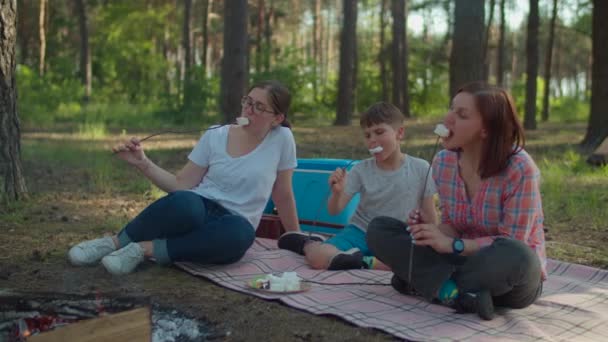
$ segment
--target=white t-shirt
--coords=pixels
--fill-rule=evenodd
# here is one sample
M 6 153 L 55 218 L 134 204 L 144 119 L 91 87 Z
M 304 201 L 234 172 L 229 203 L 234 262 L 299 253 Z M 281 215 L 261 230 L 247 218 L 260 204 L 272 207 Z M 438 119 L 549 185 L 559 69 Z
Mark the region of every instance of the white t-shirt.
M 354 214 L 350 219 L 350 223 L 365 231 L 373 218 L 380 216 L 387 216 L 406 222 L 411 211 L 421 206 L 420 199 L 424 187 L 424 197 L 433 196 L 437 191 L 431 173 L 425 180 L 429 167 L 429 163 L 422 159 L 406 155 L 404 162 L 398 170 L 386 171 L 379 168 L 376 163 L 375 158 L 368 158 L 355 165 L 348 174 L 344 193 L 351 196 L 360 192 L 360 200 Z M 423 186 L 426 180 L 426 188 Z
M 285 127 L 278 127 L 270 131 L 264 139 L 251 153 L 238 157 L 232 157 L 226 152 L 228 139 L 229 125 L 205 132 L 188 157 L 191 161 L 199 166 L 208 168 L 207 172 L 200 183 L 190 190 L 217 202 L 230 211 L 243 216 L 257 229 L 264 209 L 270 197 L 278 171 L 293 169 L 297 166 L 295 142 L 291 130 Z

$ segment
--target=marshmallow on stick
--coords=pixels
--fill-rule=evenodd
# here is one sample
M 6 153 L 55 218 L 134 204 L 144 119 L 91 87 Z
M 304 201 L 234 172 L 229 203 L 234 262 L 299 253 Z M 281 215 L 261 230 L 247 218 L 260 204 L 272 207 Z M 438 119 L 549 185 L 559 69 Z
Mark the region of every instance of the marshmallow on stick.
M 449 136 L 450 135 L 450 131 L 445 125 L 441 124 L 437 124 L 435 129 L 434 132 L 437 135 L 443 138 L 445 138 Z
M 246 117 L 237 117 L 236 120 L 237 125 L 242 126 L 247 126 L 249 123 L 249 119 Z

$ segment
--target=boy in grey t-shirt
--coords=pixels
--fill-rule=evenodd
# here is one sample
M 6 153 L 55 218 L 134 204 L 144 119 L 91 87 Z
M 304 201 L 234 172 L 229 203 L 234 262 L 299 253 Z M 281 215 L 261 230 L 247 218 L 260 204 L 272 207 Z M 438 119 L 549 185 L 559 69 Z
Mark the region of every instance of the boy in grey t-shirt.
M 400 143 L 404 136 L 403 115 L 396 107 L 388 103 L 381 102 L 373 105 L 361 115 L 360 124 L 364 132 L 365 142 L 373 157 L 362 161 L 354 166 L 349 173 L 340 168 L 333 172 L 329 179 L 331 194 L 328 200 L 328 210 L 330 214 L 338 214 L 343 210 L 355 194 L 360 193 L 360 201 L 349 223 L 341 232 L 324 242 L 310 241 L 304 234 L 292 233 L 285 233 L 279 241 L 279 247 L 305 255 L 308 262 L 313 268 L 334 270 L 368 268 L 389 270 L 389 268 L 373 257 L 367 245 L 366 238 L 367 226 L 372 219 L 378 216 L 387 216 L 406 221 L 410 213 L 419 207 L 425 221 L 436 222 L 437 218 L 433 200 L 436 190 L 432 177 L 426 177 L 429 170 L 429 163 L 401 152 Z

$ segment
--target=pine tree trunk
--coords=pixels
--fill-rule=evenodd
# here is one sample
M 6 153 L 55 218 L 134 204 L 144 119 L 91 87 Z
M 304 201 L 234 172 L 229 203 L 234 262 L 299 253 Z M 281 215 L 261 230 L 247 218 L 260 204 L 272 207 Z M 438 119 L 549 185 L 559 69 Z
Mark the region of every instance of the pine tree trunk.
M 536 129 L 536 108 L 537 87 L 538 65 L 538 39 L 539 15 L 538 0 L 529 0 L 529 6 L 530 10 L 528 20 L 526 58 L 526 92 L 525 103 L 524 126 L 525 129 L 532 130 Z
M 504 81 L 505 59 L 505 43 L 506 29 L 505 6 L 505 0 L 500 0 L 500 20 L 499 37 L 497 54 L 496 73 L 496 84 L 500 86 L 505 86 Z
M 312 13 L 313 11 L 313 29 L 312 31 L 313 35 L 312 39 L 313 55 L 313 99 L 315 102 L 318 98 L 319 69 L 319 66 L 321 62 L 319 57 L 320 55 L 320 44 L 321 44 L 319 31 L 320 33 L 321 19 L 320 15 L 321 9 L 321 0 L 314 0 L 312 4 L 313 6 Z
M 202 79 L 206 80 L 207 76 L 208 64 L 208 47 L 209 43 L 208 24 L 209 17 L 210 7 L 212 0 L 203 0 L 202 7 L 203 11 L 202 16 L 202 45 L 201 49 L 202 53 L 201 59 L 202 69 Z
M 402 98 L 402 105 L 401 109 L 402 113 L 405 117 L 410 117 L 410 108 L 409 85 L 408 81 L 409 77 L 409 70 L 408 63 L 409 59 L 408 42 L 406 28 L 407 28 L 408 8 L 408 0 L 403 0 L 403 30 L 401 46 L 401 54 L 402 56 L 400 60 L 402 72 L 401 77 L 403 86 L 401 94 Z
M 265 20 L 264 18 L 265 12 L 265 5 L 264 0 L 258 0 L 257 5 L 256 35 L 255 46 L 256 53 L 255 56 L 255 70 L 258 74 L 262 72 L 263 54 L 263 44 L 262 40 Z
M 183 108 L 190 108 L 192 101 L 192 87 L 191 83 L 192 77 L 191 72 L 192 64 L 192 31 L 191 27 L 192 21 L 192 0 L 184 0 L 183 2 L 184 6 L 182 32 L 182 43 L 184 54 L 183 75 L 184 73 L 183 93 L 184 97 L 183 102 Z
M 493 21 L 494 14 L 495 0 L 491 0 L 489 6 L 490 10 L 488 22 L 486 28 L 484 35 L 483 56 L 484 63 L 483 76 L 483 80 L 487 82 L 489 78 L 489 57 L 488 59 L 489 54 L 488 49 L 489 51 L 489 43 Z
M 27 197 L 27 190 L 22 170 L 20 147 L 20 127 L 16 105 L 17 93 L 15 76 L 16 68 L 15 52 L 16 34 L 17 0 L 0 0 L 0 191 L 10 200 L 19 200 Z
M 586 134 L 582 143 L 582 147 L 592 149 L 596 148 L 608 135 L 608 62 L 608 30 L 608 22 L 606 19 L 606 13 L 608 13 L 608 1 L 602 0 L 593 0 L 592 38 L 592 57 L 593 61 L 592 70 L 591 101 L 589 121 Z
M 484 0 L 455 0 L 454 20 L 453 45 L 450 60 L 450 98 L 454 96 L 456 91 L 464 84 L 474 81 L 479 81 L 483 79 L 483 35 L 485 26 L 484 19 L 485 12 L 484 5 Z
M 264 32 L 264 51 L 265 49 L 263 62 L 264 68 L 264 72 L 268 72 L 270 71 L 272 52 L 272 22 L 275 17 L 275 10 L 273 0 L 270 0 L 270 4 L 269 9 L 265 15 Z
M 381 95 L 381 99 L 384 101 L 388 101 L 388 75 L 386 63 L 386 41 L 385 37 L 386 15 L 387 0 L 381 0 L 380 21 L 380 38 L 380 48 L 378 57 L 380 66 Z
M 402 0 L 392 0 L 391 7 L 392 19 L 392 34 L 393 38 L 391 48 L 392 80 L 392 103 L 401 110 L 403 110 L 404 104 L 403 94 L 405 86 L 403 81 L 404 67 L 403 63 L 404 55 L 405 16 L 404 1 Z
M 78 14 L 80 33 L 80 71 L 82 84 L 85 88 L 84 102 L 87 103 L 90 98 L 92 90 L 92 70 L 89 41 L 88 24 L 88 19 L 86 7 L 84 0 L 75 0 L 76 7 Z
M 39 33 L 40 47 L 39 70 L 39 75 L 40 77 L 44 76 L 45 66 L 46 44 L 45 20 L 46 14 L 46 8 L 47 0 L 40 0 L 39 21 Z
M 551 70 L 553 50 L 554 41 L 555 25 L 557 17 L 557 0 L 553 0 L 553 6 L 552 15 L 550 23 L 549 34 L 544 69 L 544 73 L 545 83 L 543 99 L 542 120 L 544 122 L 548 121 L 549 115 L 549 99 L 550 95 L 551 75 Z
M 33 34 L 32 29 L 34 26 L 32 22 L 32 16 L 33 6 L 32 2 L 28 1 L 22 1 L 19 5 L 19 9 L 17 21 L 17 31 L 19 34 L 17 38 L 17 42 L 20 54 L 19 55 L 20 57 L 19 64 L 26 65 L 30 65 L 31 48 L 30 43 Z
M 224 33 L 223 44 L 224 48 L 222 60 L 221 75 L 220 104 L 220 110 L 224 118 L 224 122 L 232 122 L 240 113 L 241 107 L 240 100 L 247 90 L 248 78 L 248 35 L 247 31 L 248 17 L 248 7 L 247 0 L 233 0 L 229 1 L 224 1 Z
M 357 11 L 357 0 L 343 0 L 343 12 L 344 14 L 342 31 L 340 41 L 340 56 L 339 77 L 337 107 L 337 113 L 335 125 L 350 125 L 354 104 L 354 87 L 356 76 L 356 33 Z

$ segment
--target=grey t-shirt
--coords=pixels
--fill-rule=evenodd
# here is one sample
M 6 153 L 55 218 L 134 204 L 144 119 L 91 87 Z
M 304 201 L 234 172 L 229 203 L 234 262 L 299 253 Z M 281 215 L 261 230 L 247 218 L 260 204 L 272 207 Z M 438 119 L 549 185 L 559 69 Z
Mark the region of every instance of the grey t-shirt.
M 345 189 L 345 194 L 350 195 L 360 194 L 360 201 L 355 212 L 351 218 L 350 223 L 365 231 L 373 218 L 380 216 L 387 216 L 406 221 L 410 212 L 421 206 L 419 202 L 424 186 L 425 178 L 429 169 L 429 163 L 422 159 L 406 155 L 403 163 L 399 169 L 392 171 L 384 171 L 377 166 L 374 158 L 366 159 L 355 165 L 348 174 Z M 424 197 L 432 196 L 437 193 L 432 174 L 428 176 Z

